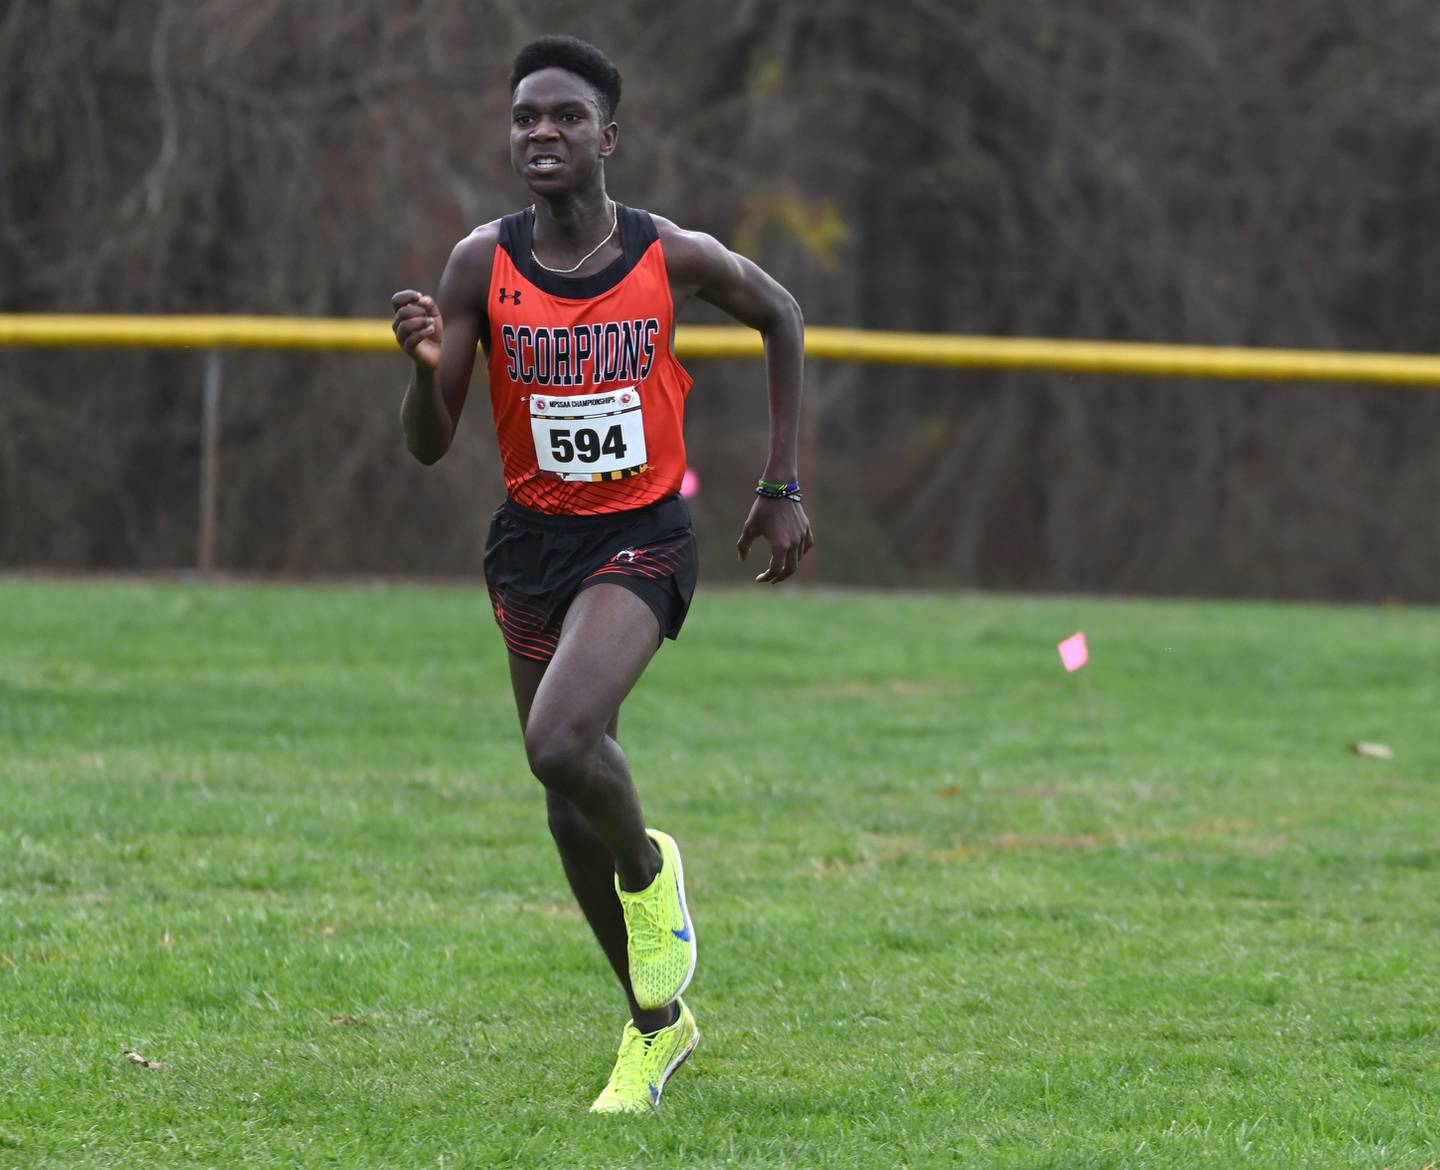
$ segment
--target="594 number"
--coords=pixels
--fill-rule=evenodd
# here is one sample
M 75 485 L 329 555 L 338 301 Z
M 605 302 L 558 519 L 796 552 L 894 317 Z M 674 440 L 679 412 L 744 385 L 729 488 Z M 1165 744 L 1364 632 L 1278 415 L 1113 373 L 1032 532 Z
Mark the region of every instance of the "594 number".
M 617 458 L 625 457 L 627 448 L 620 425 L 616 424 L 609 427 L 602 437 L 598 431 L 590 428 L 568 429 L 552 429 L 549 433 L 551 455 L 559 462 L 595 463 L 607 455 Z

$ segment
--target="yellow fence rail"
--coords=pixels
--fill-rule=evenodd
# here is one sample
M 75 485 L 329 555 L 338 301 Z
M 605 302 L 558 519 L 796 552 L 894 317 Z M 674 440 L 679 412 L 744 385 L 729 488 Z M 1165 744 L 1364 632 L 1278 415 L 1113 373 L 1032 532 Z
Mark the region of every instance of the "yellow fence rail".
M 881 332 L 813 327 L 806 332 L 806 355 L 815 359 L 953 368 L 1022 370 L 1153 377 L 1363 383 L 1400 387 L 1440 387 L 1440 356 L 1055 340 Z M 388 320 L 238 316 L 163 316 L 0 314 L 0 346 L 173 348 L 197 350 L 204 355 L 199 522 L 197 536 L 197 568 L 206 573 L 215 569 L 220 456 L 221 351 L 234 348 L 284 349 L 398 354 Z M 761 339 L 754 331 L 737 327 L 679 326 L 675 348 L 686 359 L 756 358 L 763 354 Z
M 814 327 L 807 329 L 806 354 L 815 359 L 956 368 L 984 368 L 1153 377 L 1368 383 L 1392 386 L 1440 387 L 1440 356 L 1328 351 L 1080 341 L 883 332 Z M 83 316 L 0 314 L 0 346 L 192 348 L 197 349 L 254 348 L 394 353 L 395 341 L 386 320 L 228 316 Z M 719 326 L 679 326 L 675 345 L 682 358 L 752 358 L 762 355 L 760 337 L 749 329 Z

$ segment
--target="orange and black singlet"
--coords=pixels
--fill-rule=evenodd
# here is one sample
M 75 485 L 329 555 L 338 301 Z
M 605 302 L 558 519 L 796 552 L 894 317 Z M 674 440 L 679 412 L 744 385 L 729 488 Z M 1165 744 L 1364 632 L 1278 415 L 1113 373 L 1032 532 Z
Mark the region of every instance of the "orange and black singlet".
M 532 510 L 553 515 L 599 515 L 636 509 L 670 496 L 679 490 L 686 464 L 683 430 L 684 402 L 693 381 L 672 352 L 674 309 L 661 241 L 650 214 L 616 204 L 622 256 L 596 274 L 574 279 L 550 273 L 532 261 L 533 212 L 529 208 L 502 218 L 488 297 L 490 395 L 509 498 Z

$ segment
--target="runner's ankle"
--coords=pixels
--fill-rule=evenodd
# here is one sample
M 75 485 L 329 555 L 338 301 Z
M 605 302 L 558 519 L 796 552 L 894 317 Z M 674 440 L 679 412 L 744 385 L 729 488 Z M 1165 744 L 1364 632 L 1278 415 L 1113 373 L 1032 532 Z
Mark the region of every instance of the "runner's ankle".
M 642 1011 L 636 1008 L 632 1016 L 632 1022 L 638 1031 L 645 1035 L 650 1035 L 673 1026 L 681 1016 L 678 1002 L 653 1011 Z
M 639 868 L 633 870 L 617 865 L 621 889 L 628 893 L 636 893 L 647 889 L 653 884 L 663 867 L 660 853 L 654 842 L 647 837 L 648 851 L 643 855 Z

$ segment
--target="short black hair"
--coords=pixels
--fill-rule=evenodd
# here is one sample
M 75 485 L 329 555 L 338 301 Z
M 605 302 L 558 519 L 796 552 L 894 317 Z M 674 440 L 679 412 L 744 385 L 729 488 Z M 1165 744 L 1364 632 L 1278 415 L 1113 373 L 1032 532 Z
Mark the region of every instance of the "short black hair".
M 510 76 L 510 87 L 512 95 L 522 80 L 532 73 L 551 67 L 563 69 L 577 75 L 589 83 L 595 91 L 604 120 L 610 121 L 621 99 L 622 80 L 619 70 L 597 47 L 572 36 L 545 36 L 532 41 L 519 50 L 514 60 Z

